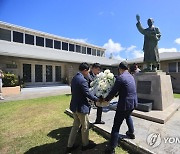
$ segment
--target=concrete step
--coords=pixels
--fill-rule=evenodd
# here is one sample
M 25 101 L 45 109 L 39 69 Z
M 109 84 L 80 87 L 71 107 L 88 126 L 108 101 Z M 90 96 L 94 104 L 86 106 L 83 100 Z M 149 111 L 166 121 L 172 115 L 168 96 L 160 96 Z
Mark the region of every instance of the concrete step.
M 148 112 L 152 110 L 152 103 L 138 103 L 136 109 L 137 110 L 141 111 Z

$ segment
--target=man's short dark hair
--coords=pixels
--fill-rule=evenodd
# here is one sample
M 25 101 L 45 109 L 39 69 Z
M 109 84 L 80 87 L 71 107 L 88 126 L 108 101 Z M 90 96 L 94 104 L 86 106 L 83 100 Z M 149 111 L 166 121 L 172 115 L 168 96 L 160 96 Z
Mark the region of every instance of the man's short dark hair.
M 122 61 L 119 65 L 119 68 L 126 70 L 128 70 L 128 63 L 126 61 Z
M 101 65 L 98 63 L 94 63 L 92 66 L 92 68 L 100 68 L 101 70 Z
M 88 70 L 89 70 L 89 64 L 85 62 L 84 62 L 80 64 L 79 67 L 79 71 Z

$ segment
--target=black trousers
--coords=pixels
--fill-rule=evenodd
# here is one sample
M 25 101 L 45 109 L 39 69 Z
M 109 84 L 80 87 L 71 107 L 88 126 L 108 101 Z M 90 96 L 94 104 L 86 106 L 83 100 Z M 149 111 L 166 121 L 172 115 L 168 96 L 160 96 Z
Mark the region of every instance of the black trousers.
M 124 119 L 126 120 L 126 125 L 127 123 L 129 133 L 134 133 L 134 128 L 133 121 L 131 117 L 131 114 L 133 110 L 125 111 L 119 111 L 117 110 L 114 118 L 114 122 L 111 133 L 111 138 L 110 143 L 112 148 L 115 148 L 117 146 L 119 137 L 119 133 L 120 127 Z
M 97 111 L 96 122 L 101 122 L 102 112 L 102 107 L 97 107 Z

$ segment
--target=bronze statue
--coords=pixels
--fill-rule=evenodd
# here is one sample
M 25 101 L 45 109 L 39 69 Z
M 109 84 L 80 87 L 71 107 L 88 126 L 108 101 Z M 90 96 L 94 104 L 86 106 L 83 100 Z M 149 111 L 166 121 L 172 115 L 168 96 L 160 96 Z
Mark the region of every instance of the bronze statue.
M 144 55 L 144 62 L 146 63 L 147 67 L 148 70 L 152 70 L 152 65 L 155 72 L 157 69 L 157 67 L 160 61 L 159 57 L 158 46 L 158 42 L 160 39 L 161 35 L 159 29 L 153 25 L 154 22 L 152 18 L 149 18 L 147 22 L 149 27 L 145 29 L 142 26 L 140 22 L 140 16 L 138 15 L 136 15 L 137 22 L 136 26 L 140 33 L 142 33 L 144 36 L 144 43 L 143 47 Z

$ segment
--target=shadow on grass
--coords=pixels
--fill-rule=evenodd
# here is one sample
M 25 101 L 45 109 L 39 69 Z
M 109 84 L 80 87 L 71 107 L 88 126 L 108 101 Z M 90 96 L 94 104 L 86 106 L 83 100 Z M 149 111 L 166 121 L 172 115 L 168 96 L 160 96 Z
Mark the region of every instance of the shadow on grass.
M 53 130 L 46 136 L 48 136 L 57 140 L 57 142 L 46 144 L 30 148 L 29 150 L 24 153 L 27 154 L 64 154 L 65 152 L 71 127 L 63 127 L 65 128 L 61 128 Z M 103 154 L 106 147 L 107 147 L 108 143 L 109 142 L 103 142 L 105 143 L 97 144 L 97 145 L 94 149 L 88 150 L 84 152 L 81 151 L 81 146 L 79 146 L 79 148 L 72 153 L 75 154 L 90 154 L 94 153 Z M 76 143 L 81 145 L 81 137 L 80 133 L 78 133 L 76 141 Z

